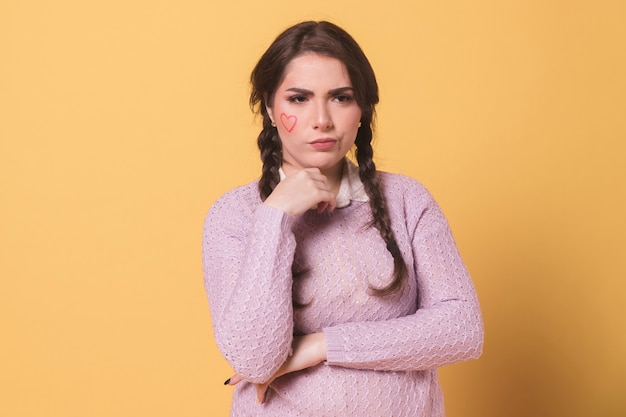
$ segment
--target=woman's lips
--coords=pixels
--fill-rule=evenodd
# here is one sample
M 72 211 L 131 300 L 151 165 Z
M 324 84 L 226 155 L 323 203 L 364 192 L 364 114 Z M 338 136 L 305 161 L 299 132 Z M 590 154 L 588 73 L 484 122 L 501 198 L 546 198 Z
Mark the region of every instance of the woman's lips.
M 310 144 L 314 149 L 319 150 L 328 150 L 334 147 L 337 142 L 337 140 L 332 138 L 320 138 L 310 142 Z

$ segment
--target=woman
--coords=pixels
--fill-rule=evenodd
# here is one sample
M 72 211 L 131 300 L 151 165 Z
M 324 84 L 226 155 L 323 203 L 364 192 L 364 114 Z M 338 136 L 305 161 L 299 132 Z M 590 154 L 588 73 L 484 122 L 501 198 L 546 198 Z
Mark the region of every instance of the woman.
M 204 274 L 216 341 L 220 349 L 237 373 L 225 383 L 235 386 L 231 416 L 444 416 L 443 398 L 437 376 L 437 367 L 480 356 L 483 339 L 482 319 L 475 291 L 441 210 L 423 186 L 408 177 L 376 171 L 372 156 L 372 123 L 379 92 L 373 70 L 357 43 L 343 30 L 328 22 L 303 22 L 288 29 L 275 40 L 253 70 L 251 104 L 262 116 L 263 128 L 257 139 L 263 165 L 261 180 L 229 191 L 214 204 L 206 219 L 203 241 Z M 345 157 L 354 146 L 357 166 Z

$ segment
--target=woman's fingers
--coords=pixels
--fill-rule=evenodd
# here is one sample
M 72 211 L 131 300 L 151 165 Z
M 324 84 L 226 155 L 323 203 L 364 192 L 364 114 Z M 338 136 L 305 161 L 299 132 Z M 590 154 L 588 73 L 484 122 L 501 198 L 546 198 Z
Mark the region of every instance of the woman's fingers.
M 310 168 L 295 172 L 284 178 L 265 201 L 265 204 L 281 210 L 295 216 L 298 216 L 311 209 L 315 209 L 319 212 L 326 210 L 331 211 L 335 208 L 336 204 L 334 194 L 331 190 L 326 177 L 317 168 Z
M 262 405 L 265 401 L 266 394 L 269 383 L 265 383 L 267 384 L 257 384 L 256 387 L 256 392 L 257 396 L 256 401 Z
M 320 201 L 318 203 L 316 209 L 320 212 L 327 210 L 331 212 L 335 209 L 336 206 L 335 195 L 332 191 L 326 177 L 317 169 L 311 169 L 310 173 L 311 177 L 316 183 L 316 188 L 323 193 L 319 194 Z
M 255 384 L 256 392 L 256 401 L 259 403 L 264 403 L 267 390 L 269 385 L 275 378 L 272 378 L 271 380 L 263 384 Z M 244 378 L 238 374 L 235 374 L 224 382 L 224 385 L 228 385 L 233 386 L 244 380 Z
M 238 374 L 236 374 L 231 377 L 224 382 L 224 385 L 235 385 L 243 380 L 243 377 Z

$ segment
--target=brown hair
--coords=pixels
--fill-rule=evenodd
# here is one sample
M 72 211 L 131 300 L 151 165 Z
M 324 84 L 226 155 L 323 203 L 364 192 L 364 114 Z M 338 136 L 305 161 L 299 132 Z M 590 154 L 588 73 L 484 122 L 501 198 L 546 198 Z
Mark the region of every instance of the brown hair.
M 380 233 L 394 259 L 394 267 L 393 280 L 387 287 L 370 289 L 374 295 L 382 296 L 394 293 L 402 287 L 407 275 L 407 270 L 391 228 L 385 200 L 373 160 L 373 150 L 371 144 L 373 134 L 372 127 L 375 110 L 375 105 L 379 102 L 378 87 L 374 72 L 367 58 L 355 40 L 341 28 L 331 23 L 323 21 L 319 22 L 310 21 L 296 24 L 280 34 L 263 55 L 252 72 L 251 77 L 252 90 L 250 98 L 250 104 L 253 110 L 261 114 L 263 121 L 263 126 L 257 140 L 263 165 L 261 177 L 259 181 L 259 191 L 263 201 L 268 197 L 279 182 L 279 169 L 282 164 L 282 144 L 267 112 L 266 105 L 271 107 L 276 90 L 282 81 L 286 67 L 294 58 L 306 53 L 314 53 L 338 59 L 345 65 L 352 84 L 356 101 L 361 109 L 361 127 L 358 131 L 355 143 L 360 178 L 369 197 L 373 218 L 371 223 Z

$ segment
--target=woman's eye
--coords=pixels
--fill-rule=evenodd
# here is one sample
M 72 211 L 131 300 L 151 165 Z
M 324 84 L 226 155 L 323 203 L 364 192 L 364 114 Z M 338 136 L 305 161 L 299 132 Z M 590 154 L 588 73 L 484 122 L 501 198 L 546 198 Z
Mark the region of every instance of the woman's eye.
M 288 101 L 294 103 L 302 103 L 306 101 L 306 97 L 301 95 L 295 95 L 297 96 L 292 96 L 288 98 Z
M 335 97 L 335 100 L 339 102 L 349 102 L 353 100 L 353 98 L 351 95 L 347 95 L 343 94 Z

